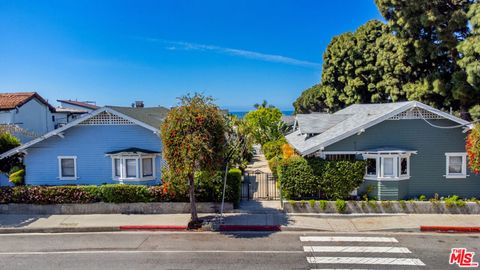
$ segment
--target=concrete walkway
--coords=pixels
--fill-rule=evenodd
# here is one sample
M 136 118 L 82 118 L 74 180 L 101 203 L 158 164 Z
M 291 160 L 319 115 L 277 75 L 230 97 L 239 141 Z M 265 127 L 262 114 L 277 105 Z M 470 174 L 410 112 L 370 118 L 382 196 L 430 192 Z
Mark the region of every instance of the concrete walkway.
M 247 172 L 256 172 L 258 171 L 266 173 L 272 173 L 268 165 L 268 161 L 266 159 L 264 155 L 261 151 L 261 146 L 259 145 L 254 145 L 255 153 L 252 159 L 252 160 L 245 170 Z
M 293 215 L 272 211 L 260 213 L 232 213 L 224 216 L 223 225 L 252 225 L 269 226 L 273 225 L 280 226 L 282 230 L 328 231 L 337 232 L 399 231 L 419 231 L 419 227 L 427 225 L 444 226 L 480 226 L 480 215 L 448 215 L 426 214 L 392 215 L 378 215 L 374 216 L 364 215 L 359 216 L 343 215 L 323 215 L 319 214 Z M 130 225 L 174 225 L 185 226 L 188 222 L 190 216 L 186 214 L 166 215 L 133 215 L 111 214 L 109 215 L 0 215 L 0 233 L 27 232 L 64 232 L 87 231 L 114 231 L 119 230 L 119 226 Z M 202 215 L 207 221 L 213 219 L 213 215 Z

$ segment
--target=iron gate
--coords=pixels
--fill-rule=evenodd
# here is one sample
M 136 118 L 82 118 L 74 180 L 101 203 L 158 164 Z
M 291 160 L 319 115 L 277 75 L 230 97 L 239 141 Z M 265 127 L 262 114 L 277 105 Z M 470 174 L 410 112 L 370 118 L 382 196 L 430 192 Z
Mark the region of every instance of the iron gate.
M 242 200 L 250 200 L 254 199 L 263 200 L 280 200 L 280 193 L 279 188 L 277 184 L 277 180 L 272 173 L 267 173 L 259 171 L 254 172 L 246 172 L 244 175 L 242 185 Z

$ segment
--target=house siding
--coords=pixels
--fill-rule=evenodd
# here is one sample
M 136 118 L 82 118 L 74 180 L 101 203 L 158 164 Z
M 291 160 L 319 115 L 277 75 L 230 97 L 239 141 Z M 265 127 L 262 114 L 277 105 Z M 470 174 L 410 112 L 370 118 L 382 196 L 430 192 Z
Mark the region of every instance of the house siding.
M 390 198 L 395 199 L 403 199 L 415 197 L 422 195 L 433 197 L 435 193 L 444 196 L 456 195 L 464 197 L 480 197 L 480 175 L 476 175 L 467 169 L 467 178 L 459 179 L 445 179 L 446 169 L 446 161 L 445 152 L 465 152 L 465 143 L 466 135 L 462 128 L 448 129 L 434 128 L 421 119 L 414 120 L 387 120 L 367 129 L 359 135 L 354 135 L 327 147 L 323 151 L 359 151 L 383 147 L 391 147 L 419 151 L 410 157 L 410 179 L 394 182 L 381 181 L 377 186 L 378 195 L 384 199 Z M 445 119 L 441 120 L 427 120 L 435 125 L 446 126 L 458 125 L 457 123 Z M 364 186 L 376 181 L 365 181 L 360 190 L 365 190 Z
M 24 161 L 26 168 L 25 184 L 30 185 L 59 185 L 82 184 L 91 184 L 95 185 L 107 183 L 119 183 L 112 179 L 112 159 L 104 153 L 133 147 L 151 150 L 161 152 L 162 148 L 161 139 L 151 131 L 137 125 L 92 125 L 86 126 L 78 125 L 67 129 L 64 133 L 64 138 L 57 136 L 51 137 L 28 148 Z M 77 156 L 77 180 L 62 180 L 58 179 L 59 173 L 58 156 Z M 156 177 L 155 181 L 129 182 L 133 184 L 159 184 L 161 177 L 161 158 L 159 155 L 155 160 L 156 168 Z

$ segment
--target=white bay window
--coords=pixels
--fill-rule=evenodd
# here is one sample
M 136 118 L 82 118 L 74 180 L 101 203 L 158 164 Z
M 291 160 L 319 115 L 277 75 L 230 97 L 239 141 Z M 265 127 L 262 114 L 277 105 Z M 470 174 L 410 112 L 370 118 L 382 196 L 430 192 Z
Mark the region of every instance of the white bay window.
M 157 154 L 150 151 L 141 152 L 141 151 L 134 149 L 135 150 L 128 149 L 128 151 L 120 151 L 108 153 L 106 154 L 112 158 L 112 179 L 123 182 L 123 180 L 130 181 L 143 181 L 154 180 L 156 176 L 155 169 L 156 171 L 155 159 Z
M 410 153 L 402 152 L 368 152 L 363 154 L 363 156 L 366 161 L 366 172 L 365 179 L 372 180 L 404 180 L 410 178 Z

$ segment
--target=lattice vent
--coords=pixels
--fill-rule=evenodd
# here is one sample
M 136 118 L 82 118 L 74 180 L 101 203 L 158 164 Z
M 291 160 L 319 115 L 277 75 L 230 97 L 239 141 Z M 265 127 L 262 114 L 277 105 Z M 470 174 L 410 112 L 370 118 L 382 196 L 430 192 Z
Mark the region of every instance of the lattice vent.
M 126 119 L 120 117 L 116 115 L 105 112 L 103 112 L 95 116 L 80 123 L 80 125 L 133 125 L 134 123 Z
M 408 110 L 389 118 L 389 120 L 399 120 L 418 119 L 423 119 L 421 118 L 428 119 L 443 119 L 443 117 L 439 115 L 421 108 L 412 108 Z

